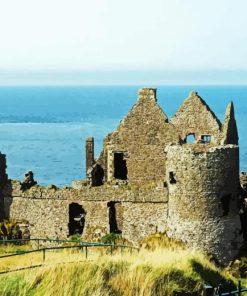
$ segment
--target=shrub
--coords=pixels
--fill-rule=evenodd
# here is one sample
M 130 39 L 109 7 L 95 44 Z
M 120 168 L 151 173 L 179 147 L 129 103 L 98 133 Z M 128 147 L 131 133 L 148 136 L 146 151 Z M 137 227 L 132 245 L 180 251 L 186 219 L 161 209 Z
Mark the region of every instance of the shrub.
M 122 244 L 122 238 L 121 234 L 112 233 L 108 233 L 110 234 L 107 234 L 102 237 L 101 236 L 100 242 L 106 244 L 116 244 L 117 242 L 121 242 Z

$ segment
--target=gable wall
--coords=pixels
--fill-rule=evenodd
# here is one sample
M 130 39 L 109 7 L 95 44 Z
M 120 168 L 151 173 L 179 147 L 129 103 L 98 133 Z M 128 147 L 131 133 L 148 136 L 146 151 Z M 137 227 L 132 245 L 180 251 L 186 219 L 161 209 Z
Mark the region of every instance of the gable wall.
M 201 135 L 212 135 L 212 144 L 220 144 L 221 136 L 221 124 L 217 118 L 214 114 L 209 108 L 207 104 L 194 92 L 192 92 L 189 97 L 185 100 L 179 109 L 176 113 L 171 119 L 171 123 L 175 126 L 179 133 L 182 139 L 185 139 L 187 135 L 191 134 L 195 134 L 196 140 L 200 140 Z
M 114 168 L 113 164 L 114 152 L 121 151 L 126 152 L 126 157 L 128 173 L 128 184 L 133 185 L 154 184 L 155 187 L 158 182 L 164 181 L 165 171 L 165 158 L 166 158 L 164 150 L 167 144 L 179 142 L 179 137 L 174 127 L 169 123 L 166 116 L 156 102 L 155 90 L 151 89 L 145 89 L 140 91 L 138 100 L 132 109 L 126 117 L 121 123 L 116 132 L 112 133 L 110 140 L 107 145 L 108 155 L 108 182 L 114 178 Z

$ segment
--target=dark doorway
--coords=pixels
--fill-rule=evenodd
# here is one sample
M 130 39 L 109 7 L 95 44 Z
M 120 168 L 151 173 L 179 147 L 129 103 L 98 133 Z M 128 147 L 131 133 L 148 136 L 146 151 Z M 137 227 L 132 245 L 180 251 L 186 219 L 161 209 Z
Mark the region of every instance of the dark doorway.
M 123 153 L 114 153 L 114 178 L 123 180 L 127 180 L 127 172 L 126 159 L 125 161 Z
M 115 202 L 111 201 L 107 203 L 107 205 L 109 208 L 109 219 L 110 233 L 121 233 L 121 232 L 118 228 L 116 216 L 116 213 Z
M 104 171 L 102 167 L 98 164 L 96 164 L 92 171 L 92 186 L 99 186 L 103 185 Z
M 86 213 L 82 206 L 76 203 L 71 203 L 69 206 L 69 225 L 68 223 L 69 231 L 69 235 L 80 234 L 84 233 L 83 232 L 84 227 L 85 223 L 85 217 Z

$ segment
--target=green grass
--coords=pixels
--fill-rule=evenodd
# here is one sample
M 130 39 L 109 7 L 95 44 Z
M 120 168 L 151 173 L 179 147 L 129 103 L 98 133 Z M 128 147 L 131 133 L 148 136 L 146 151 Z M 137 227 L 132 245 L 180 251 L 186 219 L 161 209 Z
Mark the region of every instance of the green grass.
M 188 250 L 180 241 L 172 241 L 164 236 L 156 234 L 144 240 L 140 252 L 135 251 L 131 253 L 125 250 L 122 255 L 120 251 L 114 251 L 112 256 L 103 248 L 89 249 L 89 259 L 85 261 L 85 251 L 77 250 L 67 250 L 47 253 L 46 261 L 42 263 L 42 253 L 35 253 L 3 259 L 0 262 L 0 270 L 13 269 L 43 263 L 42 267 L 19 271 L 0 275 L 0 295 L 13 296 L 19 295 L 32 296 L 73 296 L 81 295 L 90 296 L 171 296 L 176 292 L 179 296 L 200 296 L 205 283 L 216 287 L 221 283 L 226 291 L 234 289 L 239 279 L 245 271 L 245 260 L 232 264 L 230 268 L 219 269 L 199 252 Z M 242 285 L 247 287 L 247 280 L 242 280 Z
M 223 283 L 225 287 L 233 287 L 235 280 L 229 273 L 218 269 L 201 254 L 183 250 L 174 251 L 167 249 L 158 249 L 154 251 L 144 250 L 130 254 L 126 252 L 122 255 L 117 253 L 112 256 L 99 254 L 94 260 L 74 263 L 60 264 L 55 256 L 66 258 L 71 255 L 68 251 L 59 254 L 55 253 L 53 259 L 52 257 L 46 262 L 46 266 L 29 270 L 14 272 L 4 275 L 0 275 L 0 295 L 24 295 L 22 296 L 41 295 L 52 296 L 57 295 L 61 296 L 66 295 L 107 296 L 105 295 L 117 296 L 121 295 L 126 296 L 156 296 L 173 295 L 174 290 L 184 295 L 191 295 L 195 296 L 200 295 L 204 283 L 215 285 Z M 82 255 L 78 252 L 77 256 L 74 260 L 79 261 Z M 23 256 L 18 256 L 20 261 L 25 259 L 19 258 Z

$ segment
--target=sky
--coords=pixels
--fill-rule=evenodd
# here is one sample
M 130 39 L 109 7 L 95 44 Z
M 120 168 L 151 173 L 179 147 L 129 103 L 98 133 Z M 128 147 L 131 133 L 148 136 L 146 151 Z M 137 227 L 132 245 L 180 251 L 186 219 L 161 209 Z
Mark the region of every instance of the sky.
M 247 70 L 247 0 L 239 0 L 123 0 L 0 0 L 0 85 L 23 84 L 140 84 L 149 82 L 156 84 L 246 84 Z

